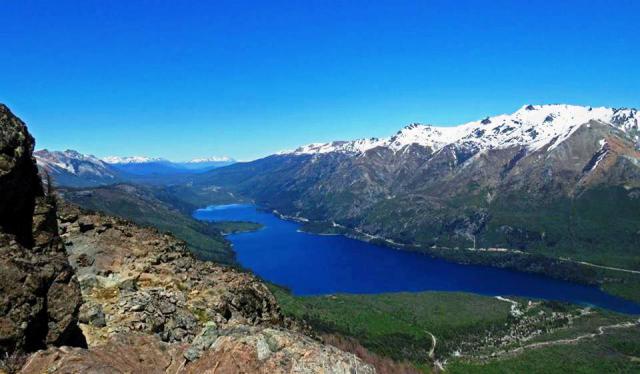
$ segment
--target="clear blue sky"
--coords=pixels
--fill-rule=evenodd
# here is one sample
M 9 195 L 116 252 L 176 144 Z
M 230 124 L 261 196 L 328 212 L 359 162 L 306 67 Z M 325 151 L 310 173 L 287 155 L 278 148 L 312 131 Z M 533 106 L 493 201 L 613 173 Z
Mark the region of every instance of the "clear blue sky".
M 59 149 L 70 148 L 97 155 L 148 155 L 180 160 L 198 156 L 225 155 L 248 160 L 309 142 L 390 135 L 409 122 L 454 124 L 515 110 L 525 103 L 567 103 L 600 106 L 640 106 L 640 1 L 312 1 L 118 1 L 114 0 L 40 1 L 3 1 L 0 7 L 0 102 L 6 103 L 29 124 L 40 148 Z

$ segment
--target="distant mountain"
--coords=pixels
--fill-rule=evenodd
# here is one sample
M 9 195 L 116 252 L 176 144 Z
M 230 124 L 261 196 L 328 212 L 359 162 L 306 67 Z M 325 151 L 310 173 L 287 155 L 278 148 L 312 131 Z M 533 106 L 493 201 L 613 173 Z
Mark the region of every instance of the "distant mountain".
M 639 113 L 634 109 L 597 108 L 567 105 L 527 105 L 512 114 L 489 117 L 462 125 L 449 127 L 415 124 L 407 126 L 391 137 L 313 144 L 251 162 L 237 164 L 203 174 L 194 185 L 202 189 L 217 187 L 228 188 L 288 215 L 339 224 L 358 231 L 404 243 L 428 246 L 459 247 L 479 247 L 501 247 L 546 254 L 570 256 L 598 262 L 640 268 L 640 253 L 636 244 L 640 241 L 640 149 Z
M 152 226 L 164 231 L 169 231 L 187 243 L 191 251 L 202 259 L 229 264 L 234 263 L 234 253 L 219 231 L 208 224 L 193 219 L 190 214 L 197 208 L 177 200 L 172 200 L 172 195 L 165 192 L 163 188 L 128 184 L 113 184 L 115 185 L 85 188 L 60 188 L 56 191 L 64 200 L 77 204 L 83 208 L 129 219 L 141 225 Z
M 168 162 L 170 161 L 160 158 L 152 158 L 144 156 L 128 156 L 124 157 L 116 156 L 103 157 L 102 161 L 111 164 L 138 164 L 143 163 L 164 162 Z
M 219 157 L 215 157 L 202 158 L 198 158 L 191 160 L 187 162 L 180 162 L 174 163 L 181 167 L 189 170 L 198 171 L 206 171 L 211 170 L 216 168 L 230 165 L 236 162 L 234 159 L 225 156 Z
M 174 174 L 184 172 L 184 169 L 167 160 L 159 158 L 151 158 L 136 156 L 131 157 L 107 157 L 103 159 L 106 162 L 112 167 L 121 172 L 137 176 L 159 175 Z
M 213 157 L 200 158 L 196 158 L 189 161 L 187 163 L 197 163 L 218 162 L 235 162 L 232 158 L 225 156 L 211 156 Z
M 230 165 L 236 161 L 227 157 L 215 157 L 184 162 L 174 162 L 164 159 L 139 156 L 127 157 L 108 157 L 100 159 L 92 155 L 83 154 L 73 150 L 59 151 L 50 151 L 45 149 L 33 152 L 39 168 L 48 174 L 56 185 L 68 187 L 93 187 L 102 186 L 125 182 L 148 183 L 157 185 L 178 183 L 193 174 L 205 172 L 220 167 Z
M 34 156 L 37 162 L 38 167 L 52 177 L 55 183 L 59 185 L 82 187 L 106 185 L 116 183 L 122 180 L 122 176 L 120 172 L 108 164 L 97 158 L 91 155 L 85 155 L 73 150 L 59 151 L 50 151 L 45 149 L 34 152 Z
M 163 175 L 185 173 L 202 172 L 229 165 L 235 162 L 233 159 L 226 157 L 215 157 L 195 159 L 187 162 L 174 162 L 160 158 L 152 158 L 141 156 L 124 157 L 110 156 L 102 160 L 111 165 L 118 170 L 127 173 L 140 176 Z

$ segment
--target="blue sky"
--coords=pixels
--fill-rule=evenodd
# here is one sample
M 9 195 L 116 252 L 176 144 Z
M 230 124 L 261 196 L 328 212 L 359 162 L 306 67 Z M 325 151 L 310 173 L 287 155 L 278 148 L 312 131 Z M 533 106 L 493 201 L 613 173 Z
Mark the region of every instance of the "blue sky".
M 2 1 L 0 36 L 0 102 L 5 103 L 28 124 L 37 141 L 38 148 L 73 149 L 97 155 L 148 155 L 180 160 L 201 156 L 227 155 L 242 159 L 251 159 L 310 142 L 390 135 L 410 122 L 454 124 L 515 110 L 526 103 L 562 103 L 622 107 L 640 107 L 640 32 L 637 25 L 640 1 L 288 1 L 35 1 Z

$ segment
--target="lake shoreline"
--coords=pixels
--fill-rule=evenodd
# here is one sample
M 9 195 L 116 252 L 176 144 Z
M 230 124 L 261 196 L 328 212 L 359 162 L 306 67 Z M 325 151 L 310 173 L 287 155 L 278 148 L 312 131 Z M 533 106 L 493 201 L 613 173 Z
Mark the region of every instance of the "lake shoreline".
M 562 258 L 555 258 L 537 254 L 532 254 L 517 250 L 505 248 L 453 248 L 438 246 L 427 247 L 416 244 L 405 244 L 396 242 L 392 239 L 370 234 L 332 222 L 322 221 L 313 221 L 305 217 L 285 215 L 274 209 L 263 208 L 281 219 L 302 224 L 300 231 L 308 234 L 341 236 L 394 249 L 422 253 L 438 259 L 444 259 L 459 264 L 468 264 L 488 266 L 536 274 L 585 285 L 596 286 L 601 290 L 615 296 L 621 297 L 629 301 L 640 303 L 640 295 L 631 296 L 624 292 L 612 292 L 606 288 L 603 278 L 609 277 L 611 272 L 624 271 L 635 275 L 636 271 L 629 271 L 625 269 L 619 269 Z M 590 267 L 599 268 L 590 276 L 583 275 L 591 273 L 577 270 Z M 342 232 L 325 232 L 321 229 L 339 228 Z M 640 277 L 634 282 L 640 288 Z M 310 224 L 314 224 L 313 229 L 306 229 Z
M 254 216 L 263 218 L 251 220 L 244 216 L 240 217 L 241 220 L 247 220 L 259 222 L 262 219 L 266 219 L 276 226 L 282 226 L 277 222 L 290 223 L 294 223 L 297 225 L 291 226 L 290 232 L 302 232 L 309 235 L 309 239 L 297 239 L 311 242 L 302 244 L 303 247 L 314 248 L 316 239 L 313 237 L 324 238 L 342 243 L 346 239 L 352 240 L 356 243 L 371 244 L 375 247 L 369 247 L 365 245 L 355 245 L 359 248 L 362 248 L 367 252 L 358 254 L 358 256 L 366 256 L 357 261 L 376 261 L 371 258 L 380 257 L 379 250 L 370 250 L 379 247 L 381 251 L 385 252 L 389 249 L 396 249 L 390 253 L 400 252 L 417 255 L 427 255 L 426 257 L 434 260 L 422 260 L 421 257 L 417 258 L 418 262 L 425 263 L 429 266 L 428 263 L 434 261 L 446 261 L 441 266 L 454 268 L 459 272 L 462 268 L 464 272 L 458 276 L 462 276 L 463 282 L 465 277 L 464 273 L 468 272 L 493 273 L 497 271 L 505 271 L 512 272 L 516 278 L 524 278 L 528 279 L 526 282 L 548 282 L 554 279 L 559 282 L 568 282 L 576 285 L 572 287 L 592 287 L 608 297 L 613 298 L 618 297 L 608 293 L 604 292 L 596 286 L 601 285 L 587 282 L 575 282 L 575 280 L 564 276 L 568 273 L 561 274 L 554 277 L 547 272 L 539 271 L 527 271 L 527 268 L 522 269 L 519 265 L 518 260 L 525 259 L 525 264 L 531 264 L 531 259 L 535 259 L 534 255 L 502 250 L 503 249 L 477 249 L 469 251 L 461 249 L 428 248 L 420 247 L 408 247 L 405 245 L 396 245 L 400 243 L 383 241 L 378 237 L 370 235 L 366 236 L 361 233 L 351 230 L 347 230 L 344 226 L 338 227 L 340 231 L 335 231 L 326 232 L 316 230 L 305 230 L 305 224 L 309 224 L 311 221 L 303 217 L 294 217 L 285 215 L 273 209 L 267 209 L 249 204 L 242 204 L 232 207 L 215 209 L 212 207 L 200 211 L 204 213 L 209 212 L 215 214 L 223 213 L 225 209 L 235 210 L 234 208 L 247 212 L 252 211 Z M 240 240 L 243 243 L 247 241 L 247 237 L 240 233 L 238 236 L 229 238 L 234 244 L 234 249 L 240 261 L 245 268 L 250 269 L 260 276 L 274 283 L 282 284 L 286 287 L 292 288 L 296 294 L 303 295 L 318 295 L 344 292 L 349 293 L 364 293 L 369 294 L 376 293 L 428 291 L 451 291 L 451 289 L 446 288 L 428 288 L 426 283 L 422 286 L 427 288 L 411 288 L 416 286 L 415 285 L 408 288 L 390 289 L 384 287 L 380 290 L 376 289 L 367 289 L 363 291 L 361 289 L 351 290 L 347 284 L 347 290 L 342 289 L 343 284 L 338 284 L 337 289 L 333 289 L 328 285 L 321 285 L 314 291 L 306 291 L 300 292 L 295 290 L 296 284 L 287 283 L 281 279 L 283 275 L 276 273 L 271 273 L 276 279 L 270 278 L 269 274 L 265 274 L 261 273 L 260 268 L 265 265 L 261 262 L 269 262 L 274 260 L 266 257 L 264 261 L 253 264 L 250 262 L 257 260 L 245 259 L 248 263 L 243 263 L 242 257 L 248 255 L 242 253 L 244 244 L 237 245 L 236 241 Z M 514 296 L 524 296 L 517 293 L 501 292 L 496 292 L 489 289 L 484 289 L 474 290 L 472 286 L 468 286 L 458 289 L 453 289 L 453 291 L 471 292 L 483 295 L 494 296 L 499 295 Z M 266 237 L 270 235 L 268 228 L 269 224 L 266 224 L 267 228 L 257 233 L 250 233 L 245 235 L 253 236 L 256 235 Z M 341 250 L 332 255 L 338 258 L 346 256 L 348 257 L 353 255 L 348 251 Z M 411 263 L 398 269 L 398 274 L 387 273 L 393 277 L 399 277 L 406 270 L 405 266 L 412 267 Z M 523 297 L 532 297 L 546 299 L 563 298 L 566 296 L 558 295 L 550 297 L 546 296 L 537 296 L 529 295 Z M 272 266 L 278 268 L 282 266 L 289 266 L 285 257 L 284 265 L 276 261 Z M 395 255 L 385 254 L 382 258 L 392 259 L 396 262 Z M 232 217 L 216 218 L 226 220 L 236 220 L 239 218 L 234 216 L 232 211 Z M 268 241 L 275 241 L 271 238 L 264 242 L 268 246 L 260 251 L 270 253 L 266 250 L 270 244 Z M 301 262 L 300 265 L 309 265 L 302 263 L 308 259 L 305 257 L 296 261 Z M 558 269 L 563 267 L 554 262 L 551 267 Z M 337 268 L 331 272 L 337 271 L 339 276 L 341 269 Z M 414 258 L 409 255 L 402 255 L 401 258 L 409 257 Z M 479 267 L 483 269 L 476 268 L 466 268 L 466 266 Z M 549 259 L 543 257 L 542 261 L 549 261 Z M 321 261 L 328 261 L 327 259 L 320 258 Z M 532 281 L 531 276 L 538 277 Z M 290 235 L 286 233 L 280 233 L 280 235 Z M 531 274 L 528 278 L 523 274 Z M 625 299 L 625 303 L 633 300 Z M 204 216 L 199 219 L 209 219 Z M 452 276 L 450 274 L 444 277 L 447 278 Z M 503 277 L 505 273 L 498 273 Z M 332 247 L 330 251 L 336 251 Z M 274 256 L 280 256 L 274 252 Z M 487 279 L 486 281 L 491 282 L 491 279 Z M 419 277 L 425 276 L 423 275 L 416 275 Z M 382 260 L 383 263 L 389 260 Z M 225 214 L 230 214 L 228 210 Z M 288 240 L 288 236 L 283 238 Z M 344 237 L 344 239 L 339 239 L 339 237 Z M 629 307 L 631 311 L 634 307 Z M 334 227 L 339 225 L 330 225 Z M 522 286 L 516 285 L 516 288 Z M 278 241 L 283 239 L 275 239 Z M 264 257 L 264 253 L 260 254 Z M 525 288 L 529 286 L 523 285 Z M 387 271 L 394 271 L 390 269 Z M 550 279 L 546 281 L 544 279 Z
M 600 272 L 592 277 L 585 277 L 583 272 L 576 269 L 592 266 L 606 270 L 617 271 L 603 266 L 593 265 L 562 258 L 555 258 L 537 254 L 527 253 L 519 250 L 504 248 L 453 248 L 438 246 L 427 247 L 416 244 L 405 244 L 396 242 L 392 239 L 367 233 L 332 222 L 322 221 L 313 221 L 305 217 L 285 215 L 274 209 L 266 209 L 281 219 L 302 224 L 299 230 L 308 234 L 321 235 L 341 235 L 345 237 L 387 247 L 393 249 L 422 253 L 433 257 L 450 261 L 459 264 L 467 265 L 471 264 L 495 267 L 501 269 L 507 269 L 546 276 L 558 279 L 591 286 L 596 286 L 605 292 L 622 297 L 629 301 L 640 302 L 640 298 L 627 297 L 627 295 L 608 292 L 597 275 L 604 275 Z M 329 231 L 338 227 L 340 232 Z

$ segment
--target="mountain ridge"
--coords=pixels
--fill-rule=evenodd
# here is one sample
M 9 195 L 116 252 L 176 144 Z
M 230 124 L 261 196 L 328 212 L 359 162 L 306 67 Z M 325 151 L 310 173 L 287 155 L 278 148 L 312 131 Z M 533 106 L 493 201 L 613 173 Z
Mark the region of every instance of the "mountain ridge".
M 68 149 L 64 151 L 50 151 L 46 149 L 34 151 L 34 156 L 40 169 L 52 178 L 54 184 L 67 187 L 92 187 L 110 185 L 125 182 L 149 182 L 148 178 L 174 177 L 205 172 L 220 167 L 232 164 L 236 161 L 227 157 L 213 157 L 196 159 L 185 162 L 175 162 L 159 158 L 151 158 L 140 156 L 136 156 L 120 158 L 109 157 L 101 159 L 95 156 Z
M 638 206 L 640 191 L 640 154 L 638 142 L 638 114 L 636 109 L 595 108 L 561 105 L 538 106 L 526 105 L 513 114 L 490 117 L 451 129 L 445 134 L 442 129 L 421 125 L 410 125 L 386 140 L 372 139 L 365 141 L 325 143 L 211 171 L 195 179 L 194 186 L 201 189 L 222 187 L 253 199 L 259 204 L 293 217 L 304 217 L 310 220 L 338 224 L 357 231 L 403 243 L 454 248 L 472 246 L 474 236 L 478 246 L 516 249 L 534 253 L 574 257 L 603 264 L 640 266 L 640 257 L 633 243 L 640 239 L 634 225 L 640 222 L 640 216 L 632 207 Z M 607 212 L 618 216 L 605 217 L 597 212 Z
M 102 185 L 116 183 L 122 180 L 122 175 L 115 169 L 111 165 L 92 155 L 86 155 L 70 149 L 63 151 L 51 151 L 44 149 L 33 152 L 36 160 L 38 167 L 48 175 L 52 176 L 56 182 L 64 185 L 81 186 Z
M 160 157 L 134 156 L 107 156 L 100 159 L 104 162 L 110 164 L 120 164 L 139 163 L 162 162 L 166 162 L 178 164 L 192 163 L 194 164 L 210 162 L 236 162 L 233 158 L 226 156 L 214 156 L 194 158 L 188 161 L 173 161 Z
M 518 111 L 511 114 L 502 114 L 454 126 L 441 126 L 430 124 L 413 123 L 404 127 L 394 135 L 387 138 L 368 138 L 349 141 L 336 141 L 325 143 L 313 143 L 300 147 L 293 151 L 286 151 L 278 154 L 317 154 L 335 152 L 350 154 L 360 154 L 379 147 L 388 148 L 396 152 L 400 151 L 407 146 L 414 144 L 432 148 L 434 152 L 452 143 L 470 143 L 485 149 L 503 148 L 520 145 L 526 145 L 534 150 L 540 148 L 556 137 L 556 145 L 567 137 L 580 125 L 595 119 L 607 123 L 633 135 L 640 145 L 638 114 L 635 108 L 626 108 L 590 107 L 562 104 L 534 105 L 523 105 Z

